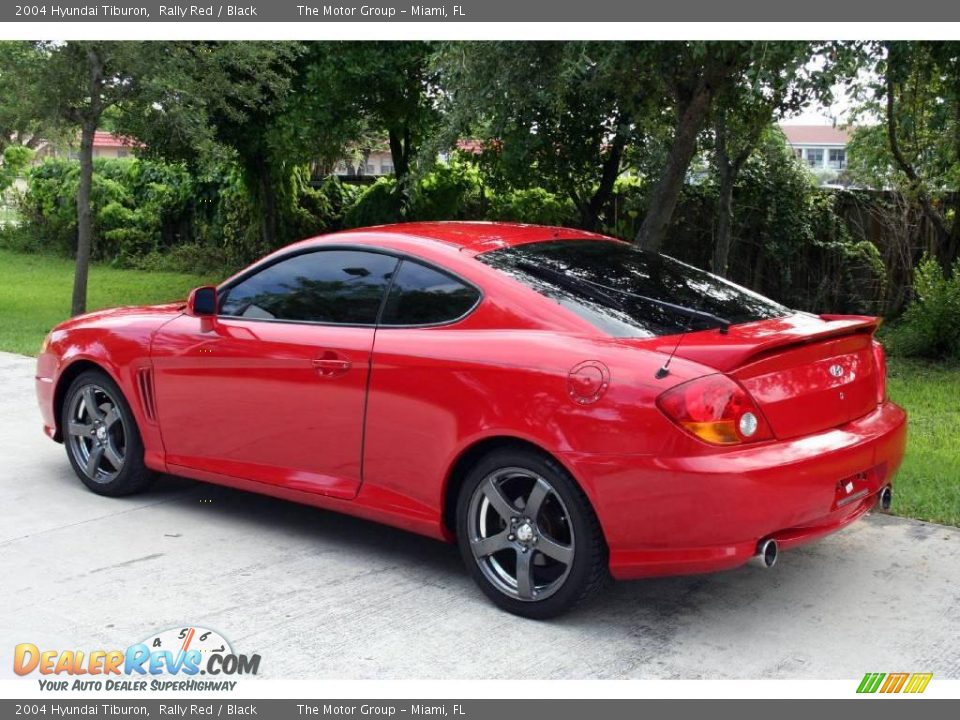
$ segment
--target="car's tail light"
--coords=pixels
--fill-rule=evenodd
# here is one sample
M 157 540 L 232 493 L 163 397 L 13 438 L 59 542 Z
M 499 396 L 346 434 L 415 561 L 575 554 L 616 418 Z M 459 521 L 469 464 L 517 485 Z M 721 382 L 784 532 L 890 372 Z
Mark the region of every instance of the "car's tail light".
M 746 390 L 726 375 L 718 374 L 703 377 L 680 384 L 663 393 L 657 400 L 658 407 L 674 422 L 700 439 L 713 444 L 731 445 L 770 439 L 772 433 L 762 413 Z
M 876 340 L 873 340 L 872 347 L 877 380 L 877 400 L 878 404 L 885 402 L 887 399 L 886 378 L 887 374 L 887 366 L 885 352 L 882 344 Z

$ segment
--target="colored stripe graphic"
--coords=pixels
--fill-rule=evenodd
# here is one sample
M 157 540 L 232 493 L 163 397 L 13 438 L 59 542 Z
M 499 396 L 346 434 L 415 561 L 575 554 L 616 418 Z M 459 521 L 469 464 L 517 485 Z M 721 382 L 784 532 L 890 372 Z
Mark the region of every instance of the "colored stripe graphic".
M 934 673 L 907 673 L 899 672 L 890 674 L 880 673 L 866 673 L 860 683 L 856 692 L 863 694 L 870 694 L 878 692 L 886 694 L 905 693 L 917 694 L 924 692 Z
M 909 673 L 890 673 L 880 689 L 880 693 L 899 693 L 910 675 Z
M 886 675 L 883 673 L 866 673 L 857 690 L 857 693 L 875 693 L 879 687 L 881 682 Z
M 906 693 L 923 693 L 930 681 L 933 675 L 932 673 L 915 673 L 912 676 L 904 691 Z

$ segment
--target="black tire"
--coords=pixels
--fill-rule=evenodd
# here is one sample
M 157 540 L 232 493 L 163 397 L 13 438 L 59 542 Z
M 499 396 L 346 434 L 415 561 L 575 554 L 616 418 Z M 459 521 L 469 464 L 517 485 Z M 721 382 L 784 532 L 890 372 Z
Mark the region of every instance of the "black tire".
M 76 474 L 89 489 L 97 494 L 114 497 L 133 494 L 145 490 L 157 476 L 144 463 L 144 448 L 137 424 L 129 405 L 118 385 L 103 371 L 89 370 L 78 375 L 68 387 L 61 412 L 61 426 L 68 459 Z M 92 414 L 88 405 L 95 406 Z
M 594 594 L 609 581 L 607 549 L 598 520 L 585 494 L 560 464 L 545 454 L 521 447 L 497 449 L 485 456 L 471 468 L 460 490 L 456 513 L 458 546 L 468 570 L 483 592 L 499 607 L 511 613 L 531 619 L 547 619 L 568 611 Z M 491 499 L 498 488 L 501 497 Z

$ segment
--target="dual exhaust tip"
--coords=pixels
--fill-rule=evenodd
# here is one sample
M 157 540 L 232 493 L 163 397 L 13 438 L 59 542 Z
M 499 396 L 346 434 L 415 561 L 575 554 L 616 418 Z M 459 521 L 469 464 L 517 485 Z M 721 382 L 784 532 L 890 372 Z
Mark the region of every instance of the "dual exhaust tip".
M 770 569 L 776 565 L 779 555 L 779 546 L 776 540 L 772 538 L 767 538 L 758 542 L 756 553 L 748 562 L 753 565 L 767 569 Z M 889 485 L 882 488 L 878 495 L 877 506 L 879 510 L 885 512 L 889 511 L 892 505 L 892 489 Z
M 767 569 L 772 568 L 777 562 L 779 554 L 779 546 L 775 539 L 769 538 L 760 541 L 757 546 L 757 553 L 747 562 L 755 566 Z
M 892 503 L 892 489 L 889 485 L 880 490 L 878 497 L 877 508 L 883 512 L 887 512 L 891 509 Z

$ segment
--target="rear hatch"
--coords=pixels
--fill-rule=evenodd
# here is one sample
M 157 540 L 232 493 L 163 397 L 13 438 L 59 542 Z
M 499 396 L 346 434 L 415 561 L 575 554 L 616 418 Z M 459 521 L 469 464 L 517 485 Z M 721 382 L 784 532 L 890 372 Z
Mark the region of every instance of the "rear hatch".
M 716 368 L 737 379 L 754 398 L 778 438 L 789 439 L 838 426 L 867 414 L 877 406 L 881 381 L 873 346 L 873 334 L 878 326 L 875 318 L 856 316 L 811 316 L 799 314 L 790 317 L 732 326 L 725 335 L 716 330 L 699 332 L 684 337 L 676 351 L 676 355 Z M 657 348 L 668 353 L 673 347 L 662 342 Z

